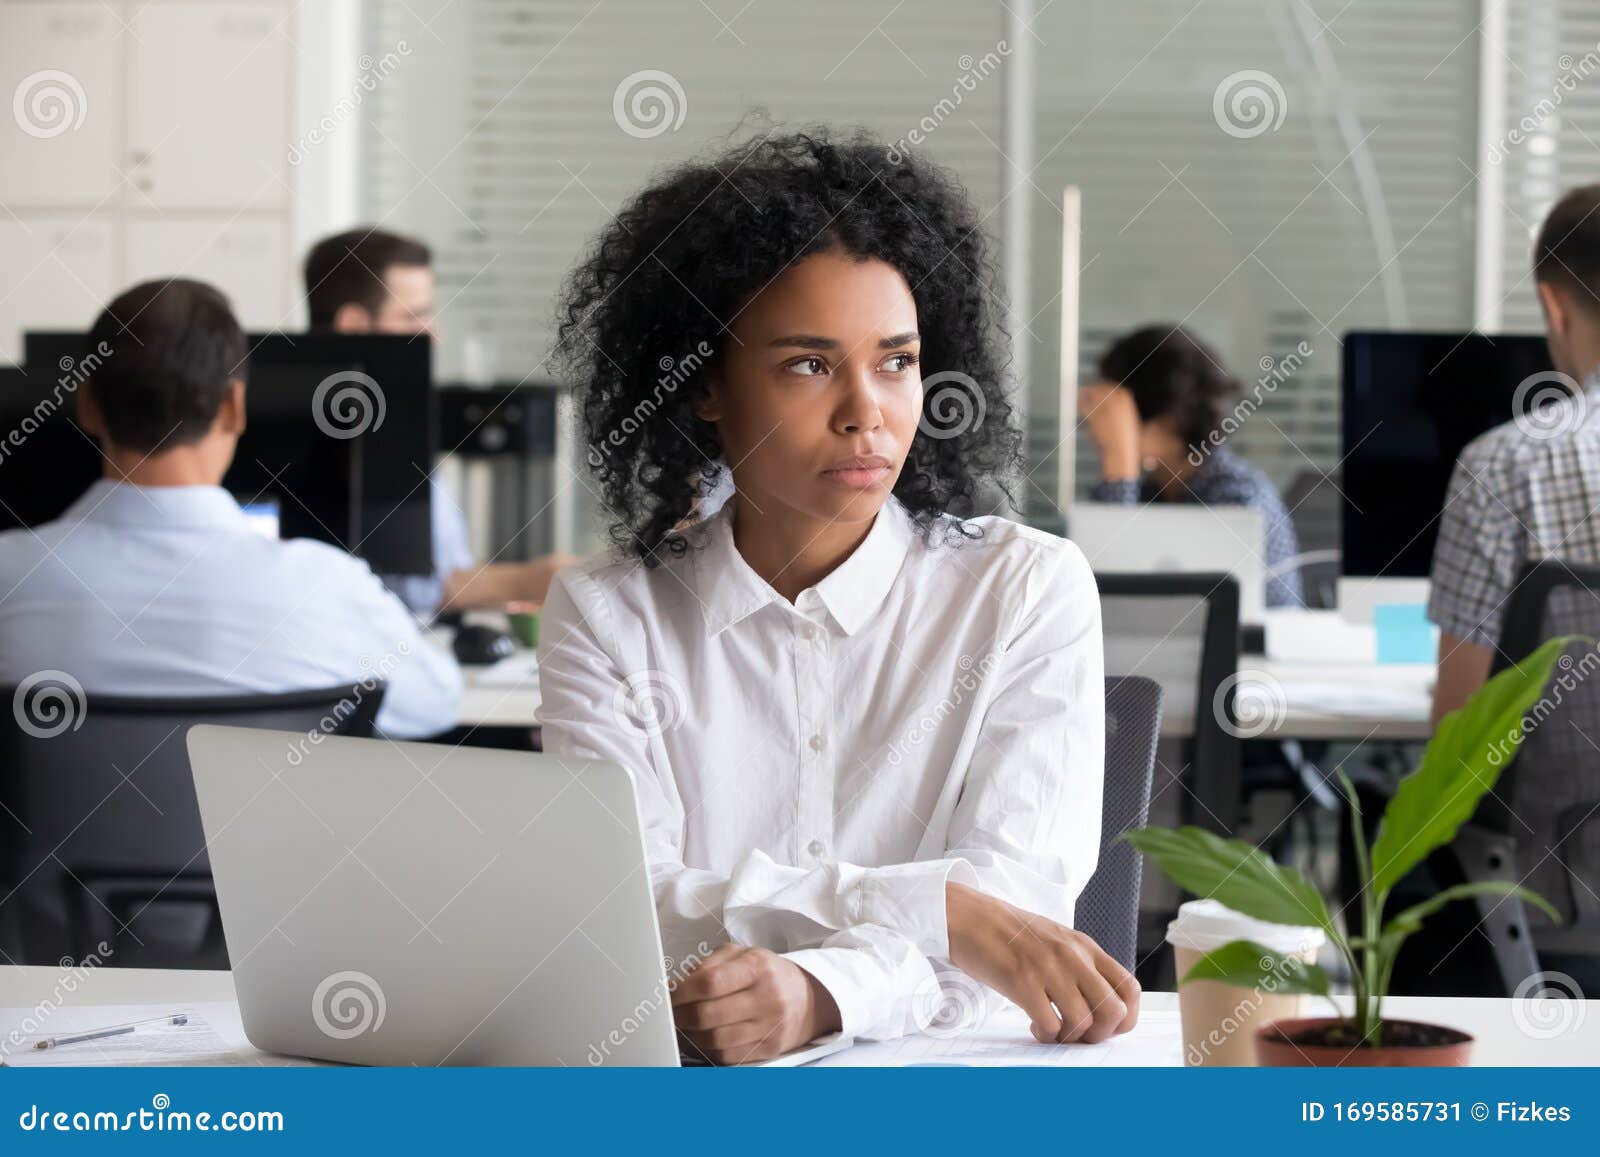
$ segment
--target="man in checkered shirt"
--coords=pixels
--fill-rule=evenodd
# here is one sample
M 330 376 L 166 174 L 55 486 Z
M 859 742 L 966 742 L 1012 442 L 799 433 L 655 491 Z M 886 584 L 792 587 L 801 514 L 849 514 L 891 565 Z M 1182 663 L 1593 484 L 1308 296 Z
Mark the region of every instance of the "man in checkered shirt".
M 1432 724 L 1462 705 L 1486 680 L 1518 573 L 1527 561 L 1547 557 L 1591 565 L 1600 564 L 1600 314 L 1600 184 L 1572 190 L 1555 205 L 1542 225 L 1533 252 L 1533 270 L 1553 364 L 1569 380 L 1574 396 L 1491 430 L 1468 445 L 1459 459 L 1448 490 L 1433 562 L 1429 618 L 1441 628 Z

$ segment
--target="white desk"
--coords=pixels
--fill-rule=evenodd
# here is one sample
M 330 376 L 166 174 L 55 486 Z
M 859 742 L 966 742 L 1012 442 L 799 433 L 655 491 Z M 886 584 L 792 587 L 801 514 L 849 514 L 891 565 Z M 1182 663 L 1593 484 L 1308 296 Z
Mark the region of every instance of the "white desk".
M 534 651 L 519 648 L 516 654 L 489 666 L 463 666 L 464 690 L 459 720 L 462 725 L 531 727 L 536 724 L 536 713 L 541 701 Z
M 1271 724 L 1260 736 L 1312 740 L 1427 739 L 1433 667 L 1425 665 L 1380 665 L 1372 663 L 1282 661 L 1247 655 L 1240 663 L 1241 680 L 1259 680 L 1270 696 L 1280 696 L 1265 717 Z M 540 701 L 537 668 L 531 651 L 520 652 L 490 667 L 463 667 L 465 686 L 460 718 L 462 725 L 533 726 Z M 1164 712 L 1163 735 L 1182 738 L 1194 732 L 1193 701 L 1174 702 L 1179 696 L 1170 696 Z
M 258 1052 L 244 1040 L 230 973 L 103 968 L 85 971 L 70 993 L 60 982 L 65 974 L 55 967 L 0 967 L 0 1009 L 34 1009 L 42 1004 L 84 1010 L 113 1005 L 153 1005 L 196 1008 L 248 1063 L 267 1065 L 296 1064 L 295 1060 Z M 1547 1039 L 1538 1039 L 1520 1026 L 1513 1000 L 1400 997 L 1385 1002 L 1385 1013 L 1392 1017 L 1430 1021 L 1461 1029 L 1475 1036 L 1474 1064 L 1489 1066 L 1600 1066 L 1600 1001 L 1586 1001 L 1563 1021 L 1565 1030 Z M 1176 993 L 1144 993 L 1140 1025 L 1125 1039 L 1125 1047 L 1098 1051 L 1092 1064 L 1181 1064 L 1181 1046 Z M 989 1048 L 1031 1042 L 1024 1016 L 1015 1007 L 997 999 L 982 1037 Z M 877 1045 L 862 1045 L 827 1059 L 834 1064 L 872 1063 Z M 958 1037 L 931 1041 L 921 1060 L 936 1061 L 939 1053 L 959 1050 L 963 1041 Z M 0 1041 L 15 1026 L 0 1019 Z M 1535 1028 L 1547 1022 L 1529 1017 Z M 1049 1051 L 1040 1047 L 1041 1061 Z

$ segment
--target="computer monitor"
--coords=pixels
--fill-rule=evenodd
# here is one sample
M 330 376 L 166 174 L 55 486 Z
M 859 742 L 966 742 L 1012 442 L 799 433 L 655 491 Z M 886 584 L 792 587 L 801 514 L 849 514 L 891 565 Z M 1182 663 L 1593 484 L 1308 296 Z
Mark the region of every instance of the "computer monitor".
M 246 399 L 247 425 L 223 484 L 246 507 L 276 504 L 279 535 L 285 538 L 307 537 L 335 544 L 368 561 L 379 574 L 428 574 L 433 570 L 429 476 L 438 434 L 429 342 L 405 336 L 269 334 L 249 334 L 250 362 Z M 37 524 L 60 516 L 101 473 L 103 460 L 94 441 L 75 424 L 76 392 L 87 341 L 82 333 L 32 332 L 25 336 L 23 365 L 0 376 L 0 527 Z M 25 425 L 32 431 L 22 439 L 7 436 Z
M 1466 333 L 1352 332 L 1344 336 L 1342 372 L 1342 574 L 1353 579 L 1427 579 L 1448 484 L 1461 450 L 1477 436 L 1512 419 L 1518 386 L 1534 375 L 1552 371 L 1543 336 Z M 1549 383 L 1541 383 L 1519 400 L 1526 408 L 1548 399 Z

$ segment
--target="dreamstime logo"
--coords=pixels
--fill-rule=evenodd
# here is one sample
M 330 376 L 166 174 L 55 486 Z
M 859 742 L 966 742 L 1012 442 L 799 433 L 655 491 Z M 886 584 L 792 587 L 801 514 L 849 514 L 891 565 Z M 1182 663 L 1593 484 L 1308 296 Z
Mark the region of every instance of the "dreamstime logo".
M 1275 132 L 1282 125 L 1287 113 L 1287 97 L 1276 77 L 1264 71 L 1248 69 L 1230 74 L 1219 83 L 1213 96 L 1213 114 L 1218 127 L 1231 136 L 1241 139 L 1251 139 L 1270 131 Z
M 1490 145 L 1486 158 L 1491 165 L 1499 165 L 1507 156 L 1512 148 L 1527 144 L 1532 155 L 1546 155 L 1554 143 L 1547 134 L 1541 136 L 1539 130 L 1549 123 L 1553 129 L 1560 125 L 1557 111 L 1563 104 L 1567 95 L 1576 91 L 1580 82 L 1587 80 L 1600 70 L 1600 43 L 1577 60 L 1569 53 L 1561 54 L 1555 62 L 1562 73 L 1552 85 L 1549 94 L 1537 101 L 1531 110 L 1509 129 L 1501 140 Z
M 57 363 L 61 373 L 49 396 L 40 398 L 29 412 L 24 413 L 17 426 L 7 431 L 0 441 L 0 463 L 4 462 L 14 449 L 21 448 L 34 433 L 75 394 L 80 385 L 99 369 L 113 353 L 108 343 L 103 340 L 79 360 L 64 354 Z
M 312 998 L 312 1015 L 317 1028 L 331 1039 L 346 1040 L 380 1029 L 386 1014 L 386 1001 L 382 988 L 373 977 L 361 971 L 341 971 L 329 975 L 317 986 Z
M 988 1011 L 987 991 L 983 985 L 959 971 L 937 972 L 919 984 L 913 992 L 914 1011 L 918 1023 L 924 1025 L 922 1032 L 934 1038 L 953 1038 L 972 1031 L 985 1021 Z
M 944 440 L 960 436 L 981 426 L 987 411 L 983 390 L 971 376 L 956 370 L 946 370 L 934 374 L 923 380 L 925 395 L 924 411 L 919 421 L 919 431 L 935 439 Z
M 86 713 L 86 697 L 81 683 L 68 672 L 53 669 L 32 673 L 18 685 L 13 697 L 13 713 L 18 726 L 29 735 L 41 739 L 53 738 L 70 729 L 76 731 L 81 727 Z
M 950 96 L 941 98 L 926 115 L 904 136 L 895 141 L 886 152 L 890 164 L 901 165 L 914 147 L 922 145 L 964 102 L 965 95 L 975 92 L 980 82 L 992 75 L 1011 54 L 1008 42 L 1002 38 L 993 50 L 976 59 L 970 54 L 962 54 L 956 61 L 961 72 L 951 90 Z
M 613 95 L 613 115 L 618 126 L 628 135 L 641 139 L 649 139 L 682 127 L 687 113 L 687 97 L 679 81 L 669 73 L 647 68 L 630 74 L 619 83 Z
M 656 363 L 660 374 L 650 396 L 639 399 L 621 421 L 590 447 L 587 458 L 591 467 L 599 469 L 614 449 L 627 445 L 661 407 L 667 397 L 674 395 L 683 384 L 693 378 L 716 352 L 707 340 L 701 340 L 686 356 L 677 359 L 665 354 Z
M 1548 720 L 1564 704 L 1567 695 L 1572 693 L 1600 667 L 1600 649 L 1587 649 L 1576 661 L 1571 654 L 1562 654 L 1556 663 L 1560 673 L 1553 673 L 1546 685 L 1545 694 L 1521 715 L 1507 732 L 1489 744 L 1488 761 L 1492 766 L 1500 767 L 1514 756 L 1520 743 Z
M 70 995 L 77 992 L 93 970 L 104 965 L 114 953 L 113 948 L 103 940 L 96 945 L 96 950 L 79 959 L 64 955 L 58 962 L 62 971 L 50 993 L 25 1013 L 22 1019 L 12 1025 L 4 1041 L 0 1041 L 0 1058 L 15 1051 L 31 1050 L 36 1043 L 33 1039 L 55 1013 L 67 1004 Z
M 315 389 L 312 400 L 313 417 L 318 429 L 330 437 L 341 440 L 348 440 L 380 429 L 386 416 L 386 400 L 381 387 L 371 376 L 357 370 L 344 370 L 328 376 Z
M 1286 693 L 1281 683 L 1269 673 L 1247 671 L 1230 674 L 1219 685 L 1213 697 L 1213 712 L 1221 728 L 1230 735 L 1244 739 L 1252 739 L 1276 730 L 1284 723 L 1288 709 Z M 1229 709 L 1229 692 L 1232 692 L 1232 710 Z
M 1515 389 L 1512 400 L 1515 424 L 1521 433 L 1534 440 L 1549 440 L 1569 434 L 1583 426 L 1587 417 L 1587 396 L 1573 377 L 1559 371 L 1552 370 L 1535 373 L 1524 379 Z
M 1211 452 L 1218 448 L 1241 427 L 1244 423 L 1284 381 L 1297 372 L 1314 351 L 1308 342 L 1301 340 L 1291 352 L 1279 359 L 1264 354 L 1258 362 L 1263 375 L 1258 378 L 1249 396 L 1239 400 L 1229 415 L 1224 415 L 1216 428 L 1210 431 L 1200 443 L 1190 446 L 1187 458 L 1191 466 L 1199 468 Z
M 1302 942 L 1294 953 L 1276 957 L 1270 954 L 1258 957 L 1257 966 L 1262 980 L 1237 1001 L 1234 1007 L 1213 1024 L 1203 1039 L 1189 1043 L 1185 1059 L 1189 1066 L 1202 1066 L 1215 1050 L 1222 1048 L 1238 1033 L 1247 1027 L 1270 995 L 1274 994 L 1289 980 L 1294 960 L 1309 961 L 1316 953 L 1311 943 Z
M 287 158 L 291 166 L 297 166 L 305 159 L 311 149 L 327 140 L 339 127 L 357 115 L 366 95 L 370 93 L 399 66 L 399 57 L 408 57 L 411 53 L 407 40 L 398 40 L 395 49 L 376 60 L 369 54 L 363 54 L 357 61 L 359 73 L 355 83 L 343 97 L 290 147 Z
M 617 721 L 634 734 L 646 736 L 660 735 L 677 727 L 683 722 L 687 712 L 687 699 L 682 685 L 666 672 L 648 670 L 630 675 L 618 687 L 614 696 L 613 709 Z
M 1526 978 L 1515 988 L 1512 1001 L 1512 1018 L 1518 1029 L 1533 1039 L 1546 1040 L 1581 1029 L 1586 1013 L 1584 995 L 1577 981 L 1570 975 L 1555 971 L 1541 971 Z
M 48 69 L 29 74 L 19 83 L 13 94 L 13 112 L 16 123 L 28 135 L 41 139 L 49 139 L 77 129 L 82 125 L 87 113 L 87 98 L 81 83 L 71 74 L 60 70 Z

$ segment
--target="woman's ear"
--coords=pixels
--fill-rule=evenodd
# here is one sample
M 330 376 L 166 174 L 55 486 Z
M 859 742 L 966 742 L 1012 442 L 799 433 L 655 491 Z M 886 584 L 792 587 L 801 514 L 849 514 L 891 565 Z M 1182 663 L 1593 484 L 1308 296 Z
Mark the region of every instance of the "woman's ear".
M 706 393 L 695 405 L 694 410 L 697 417 L 703 421 L 714 423 L 721 420 L 723 416 L 723 387 L 719 374 L 711 373 L 706 376 Z

